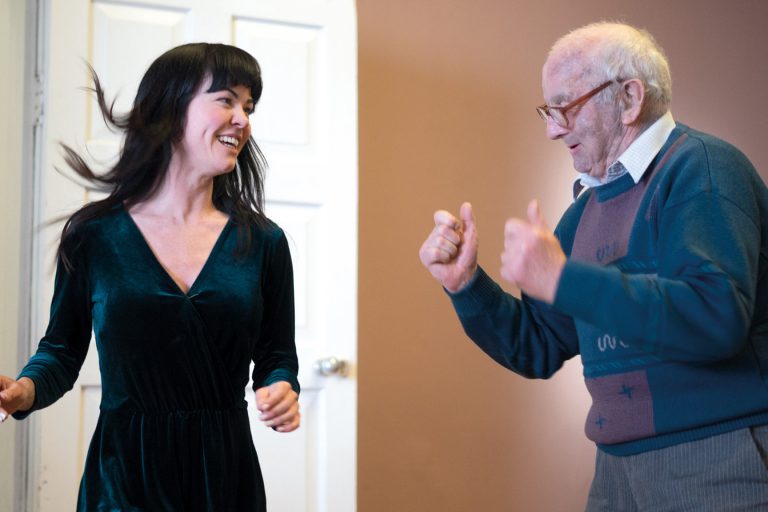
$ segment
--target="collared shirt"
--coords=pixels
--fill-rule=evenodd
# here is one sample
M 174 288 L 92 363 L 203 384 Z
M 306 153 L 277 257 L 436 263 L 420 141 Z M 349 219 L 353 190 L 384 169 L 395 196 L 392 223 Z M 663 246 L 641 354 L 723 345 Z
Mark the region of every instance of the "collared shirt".
M 636 183 L 640 180 L 650 164 L 661 149 L 675 127 L 675 123 L 670 110 L 666 113 L 640 134 L 609 168 L 617 162 L 621 163 Z M 581 173 L 578 182 L 582 187 L 596 187 L 607 183 L 619 177 L 625 173 L 607 173 L 603 179 L 591 176 L 587 173 Z

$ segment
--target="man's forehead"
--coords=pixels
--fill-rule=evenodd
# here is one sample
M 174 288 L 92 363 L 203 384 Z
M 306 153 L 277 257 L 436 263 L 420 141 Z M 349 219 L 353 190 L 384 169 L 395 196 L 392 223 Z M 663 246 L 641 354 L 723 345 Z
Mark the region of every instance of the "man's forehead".
M 574 97 L 575 94 L 581 89 L 583 84 L 587 77 L 582 66 L 577 62 L 551 62 L 548 60 L 543 69 L 542 76 L 542 87 L 545 100 L 550 104 L 556 104 L 566 102 Z

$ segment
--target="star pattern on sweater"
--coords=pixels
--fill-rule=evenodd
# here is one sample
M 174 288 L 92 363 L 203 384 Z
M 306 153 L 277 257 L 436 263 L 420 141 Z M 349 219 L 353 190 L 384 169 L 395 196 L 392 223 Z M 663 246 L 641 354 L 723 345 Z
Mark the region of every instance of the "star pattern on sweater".
M 595 422 L 595 423 L 602 431 L 603 425 L 608 421 L 600 415 L 598 415 L 598 419 Z
M 634 391 L 634 386 L 631 387 L 626 385 L 627 384 L 622 384 L 622 389 L 618 394 L 622 395 L 626 395 L 628 399 L 632 400 L 632 394 Z

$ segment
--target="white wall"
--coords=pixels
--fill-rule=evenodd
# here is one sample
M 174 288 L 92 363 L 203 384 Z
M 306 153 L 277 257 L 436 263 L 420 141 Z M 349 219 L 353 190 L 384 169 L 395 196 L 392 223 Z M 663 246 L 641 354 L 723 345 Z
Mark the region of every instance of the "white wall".
M 22 0 L 0 0 L 0 83 L 0 157 L 0 373 L 14 377 L 18 369 L 18 347 L 20 236 L 22 176 L 22 153 L 24 117 L 24 71 L 25 35 L 24 31 L 26 2 Z M 9 420 L 0 426 L 0 510 L 9 511 L 13 509 L 14 490 L 16 485 L 14 452 L 17 425 L 15 421 Z

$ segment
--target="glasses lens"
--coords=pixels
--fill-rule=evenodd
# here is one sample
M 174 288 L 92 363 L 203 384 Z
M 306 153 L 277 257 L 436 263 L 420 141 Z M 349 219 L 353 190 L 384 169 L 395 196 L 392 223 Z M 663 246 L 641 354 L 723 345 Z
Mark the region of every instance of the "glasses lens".
M 549 107 L 545 105 L 535 108 L 540 117 L 546 122 L 550 117 L 554 123 L 562 127 L 566 127 L 568 123 L 566 118 L 564 114 L 561 109 L 554 107 Z
M 567 127 L 568 122 L 564 114 L 561 109 L 550 109 L 550 115 L 555 123 L 561 127 Z

